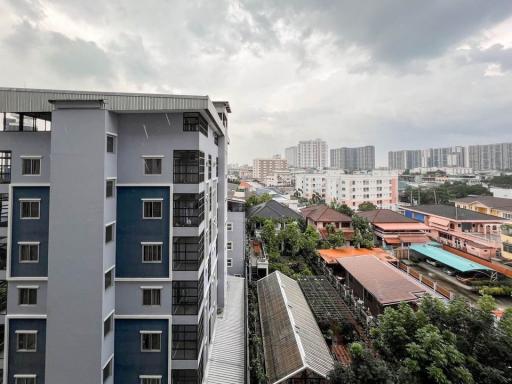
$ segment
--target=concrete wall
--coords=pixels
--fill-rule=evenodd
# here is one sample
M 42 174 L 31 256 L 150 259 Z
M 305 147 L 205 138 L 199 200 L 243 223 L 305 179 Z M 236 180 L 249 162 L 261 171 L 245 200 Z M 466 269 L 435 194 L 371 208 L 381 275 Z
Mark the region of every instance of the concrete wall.
M 230 275 L 236 275 L 245 276 L 245 212 L 231 212 L 227 211 L 227 222 L 232 224 L 232 230 L 227 230 L 227 241 L 231 241 L 233 245 L 232 250 L 227 250 L 227 258 L 231 260 L 231 267 L 227 267 L 227 273 Z

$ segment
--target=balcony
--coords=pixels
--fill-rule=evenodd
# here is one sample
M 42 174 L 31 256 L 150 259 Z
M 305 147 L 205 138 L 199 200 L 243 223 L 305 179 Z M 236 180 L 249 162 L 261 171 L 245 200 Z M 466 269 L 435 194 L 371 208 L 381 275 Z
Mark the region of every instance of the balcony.
M 204 192 L 199 194 L 175 194 L 173 202 L 173 225 L 176 227 L 197 227 L 204 221 Z
M 175 150 L 173 158 L 174 162 L 173 167 L 173 180 L 175 184 L 197 184 L 204 181 L 205 161 L 205 157 L 203 152 L 194 150 Z
M 0 151 L 0 184 L 7 184 L 11 182 L 11 165 L 12 155 L 11 151 L 7 151 L 3 150 L 4 151 Z
M 512 224 L 505 224 L 501 226 L 501 233 L 506 236 L 512 236 Z

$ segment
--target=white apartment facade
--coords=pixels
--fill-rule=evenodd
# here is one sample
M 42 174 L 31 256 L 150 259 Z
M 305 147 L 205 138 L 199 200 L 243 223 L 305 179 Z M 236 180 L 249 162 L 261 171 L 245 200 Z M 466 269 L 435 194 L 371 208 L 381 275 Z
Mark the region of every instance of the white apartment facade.
M 313 168 L 320 169 L 328 167 L 328 147 L 326 142 L 320 139 L 313 139 L 315 140 L 299 141 L 297 148 L 297 166 L 303 168 Z
M 398 177 L 395 173 L 385 172 L 375 172 L 363 174 L 346 174 L 338 170 L 329 170 L 322 172 L 298 174 L 295 175 L 295 188 L 301 192 L 303 197 L 307 198 L 311 198 L 315 193 L 319 195 L 328 203 L 335 201 L 339 203 L 348 205 L 350 208 L 355 209 L 363 202 L 370 202 L 383 209 L 396 209 L 398 202 Z
M 268 159 L 254 159 L 253 164 L 253 178 L 263 181 L 267 176 L 273 175 L 276 171 L 280 171 L 287 170 L 288 168 L 287 160 L 277 155 L 272 158 Z
M 292 167 L 297 167 L 298 165 L 298 148 L 297 146 L 293 146 L 285 149 L 285 158 L 287 161 L 289 166 Z

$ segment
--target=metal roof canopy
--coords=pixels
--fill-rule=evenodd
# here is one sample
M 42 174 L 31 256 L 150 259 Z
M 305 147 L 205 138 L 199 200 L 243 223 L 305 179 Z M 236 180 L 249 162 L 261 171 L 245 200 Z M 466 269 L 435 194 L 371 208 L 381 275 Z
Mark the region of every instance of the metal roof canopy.
M 491 270 L 491 269 L 483 265 L 473 262 L 462 257 L 451 253 L 441 248 L 425 244 L 414 244 L 410 246 L 410 249 L 419 253 L 422 255 L 437 261 L 461 272 L 480 271 L 487 271 Z
M 281 383 L 305 370 L 309 370 L 320 376 L 325 378 L 334 366 L 334 362 L 325 341 L 298 283 L 294 280 L 277 271 L 258 281 L 257 286 L 264 350 L 266 370 L 271 384 Z

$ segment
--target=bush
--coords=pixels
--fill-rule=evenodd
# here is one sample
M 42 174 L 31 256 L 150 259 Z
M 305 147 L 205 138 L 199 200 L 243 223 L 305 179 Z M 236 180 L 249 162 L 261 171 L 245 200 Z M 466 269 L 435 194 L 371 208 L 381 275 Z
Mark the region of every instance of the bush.
M 511 296 L 512 294 L 512 287 L 503 285 L 501 286 L 492 287 L 488 286 L 485 286 L 480 289 L 479 292 L 481 295 L 500 296 Z

